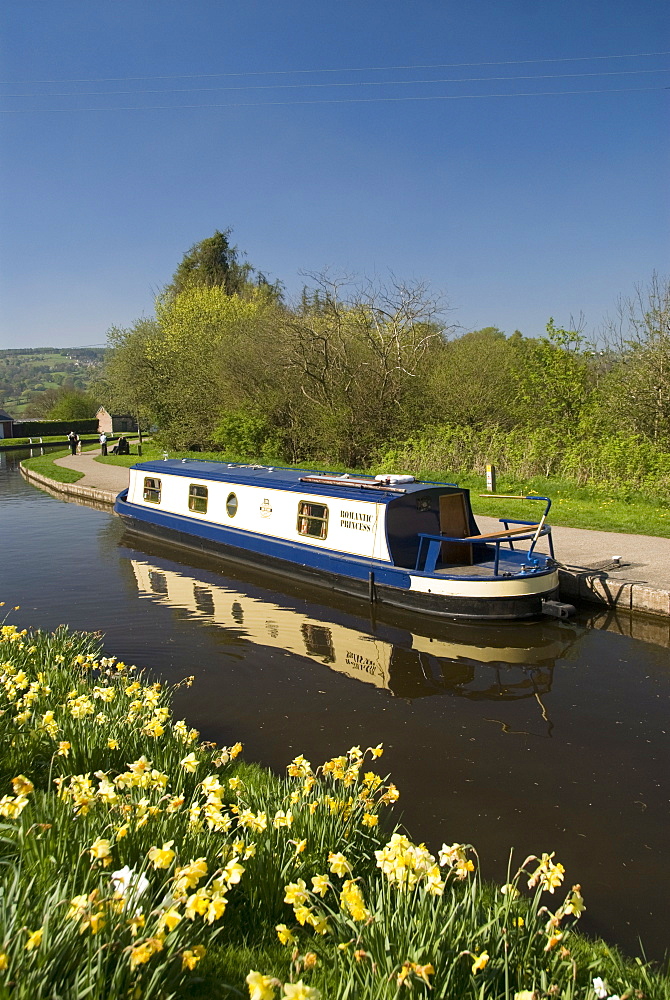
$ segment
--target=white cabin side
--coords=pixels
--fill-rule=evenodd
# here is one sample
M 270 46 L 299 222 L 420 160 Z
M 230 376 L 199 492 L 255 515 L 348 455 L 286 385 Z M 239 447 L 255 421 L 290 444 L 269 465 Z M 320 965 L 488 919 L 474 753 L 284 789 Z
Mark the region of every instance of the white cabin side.
M 303 492 L 186 476 L 130 469 L 128 501 L 139 506 L 221 526 L 334 551 L 390 562 L 385 526 L 386 504 L 379 504 L 366 500 L 352 500 L 314 493 L 307 489 Z M 308 520 L 314 523 L 316 518 L 301 517 L 305 504 L 313 504 L 326 509 L 325 538 L 299 530 L 299 524 L 306 528 Z M 206 490 L 206 509 L 203 513 L 188 506 L 191 486 Z M 160 501 L 146 499 L 145 480 L 160 480 Z M 228 512 L 231 494 L 236 498 L 236 508 L 231 517 Z

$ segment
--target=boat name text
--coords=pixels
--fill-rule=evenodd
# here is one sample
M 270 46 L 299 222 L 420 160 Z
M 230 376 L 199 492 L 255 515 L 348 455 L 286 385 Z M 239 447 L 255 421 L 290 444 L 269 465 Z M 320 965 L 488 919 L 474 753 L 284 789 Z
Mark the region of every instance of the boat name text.
M 340 515 L 341 519 L 340 523 L 341 527 L 351 529 L 366 531 L 371 531 L 372 514 L 362 513 L 354 511 L 342 511 Z

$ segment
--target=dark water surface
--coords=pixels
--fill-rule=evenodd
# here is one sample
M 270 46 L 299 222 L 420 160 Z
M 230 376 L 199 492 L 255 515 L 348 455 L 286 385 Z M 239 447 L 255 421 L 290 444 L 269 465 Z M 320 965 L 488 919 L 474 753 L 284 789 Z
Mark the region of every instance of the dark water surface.
M 552 850 L 566 869 L 566 886 L 581 882 L 588 907 L 583 926 L 638 954 L 640 936 L 649 957 L 660 958 L 668 947 L 670 852 L 670 657 L 667 624 L 595 612 L 572 621 L 490 625 L 431 622 L 390 610 L 372 620 L 368 604 L 278 582 L 257 572 L 245 573 L 128 536 L 112 513 L 58 500 L 24 481 L 18 471 L 19 453 L 0 454 L 0 600 L 21 607 L 10 619 L 18 625 L 51 628 L 61 624 L 105 633 L 105 650 L 173 682 L 193 672 L 197 683 L 178 695 L 177 710 L 207 738 L 226 743 L 242 740 L 246 757 L 280 770 L 300 751 L 315 764 L 354 745 L 386 745 L 382 763 L 401 790 L 402 818 L 413 838 L 436 850 L 445 840 L 475 844 L 486 876 L 503 880 L 510 848 L 519 862 L 528 854 Z

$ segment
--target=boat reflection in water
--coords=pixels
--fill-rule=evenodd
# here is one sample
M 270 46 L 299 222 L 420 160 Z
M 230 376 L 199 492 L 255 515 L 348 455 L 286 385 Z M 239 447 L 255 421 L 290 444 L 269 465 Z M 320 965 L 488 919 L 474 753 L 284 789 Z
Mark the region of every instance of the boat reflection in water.
M 551 690 L 554 663 L 575 641 L 579 630 L 563 623 L 545 623 L 539 636 L 536 628 L 528 638 L 534 645 L 524 645 L 524 628 L 506 626 L 495 629 L 458 623 L 440 628 L 449 638 L 426 635 L 324 606 L 278 594 L 241 581 L 202 574 L 199 578 L 162 560 L 150 561 L 132 558 L 131 563 L 140 597 L 186 612 L 188 616 L 225 630 L 231 638 L 305 657 L 336 672 L 406 699 L 445 693 L 474 700 L 507 701 L 527 698 L 536 699 L 545 732 L 536 735 L 549 735 L 551 728 L 541 697 Z

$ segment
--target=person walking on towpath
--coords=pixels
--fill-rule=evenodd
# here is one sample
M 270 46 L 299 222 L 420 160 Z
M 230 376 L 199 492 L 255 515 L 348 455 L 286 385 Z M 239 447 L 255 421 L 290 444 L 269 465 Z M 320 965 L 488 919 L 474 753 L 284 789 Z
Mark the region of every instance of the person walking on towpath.
M 68 435 L 68 440 L 71 453 L 73 455 L 77 454 L 77 449 L 79 442 L 79 437 L 77 433 L 73 430 L 71 430 Z
M 107 456 L 108 453 L 107 448 L 107 437 L 104 431 L 99 435 L 99 440 L 101 448 L 101 456 Z

